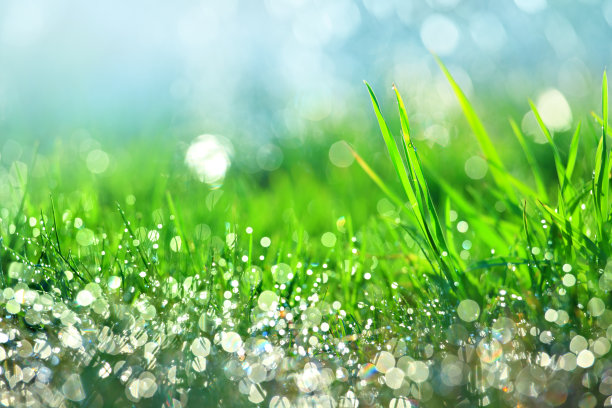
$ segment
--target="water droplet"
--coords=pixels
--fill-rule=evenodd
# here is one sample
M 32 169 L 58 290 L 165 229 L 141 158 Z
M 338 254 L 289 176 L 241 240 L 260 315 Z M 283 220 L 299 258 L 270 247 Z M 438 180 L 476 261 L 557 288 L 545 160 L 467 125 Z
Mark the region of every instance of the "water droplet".
M 391 368 L 386 372 L 385 377 L 385 381 L 387 386 L 392 389 L 399 389 L 403 382 L 404 377 L 404 373 L 401 369 L 397 368 Z
M 222 347 L 225 351 L 229 353 L 233 353 L 239 350 L 242 346 L 242 340 L 239 334 L 232 332 L 226 332 L 222 334 L 222 338 L 221 343 Z
M 76 300 L 77 304 L 84 307 L 89 306 L 95 299 L 91 292 L 87 290 L 81 290 L 77 295 Z
M 62 390 L 67 399 L 77 402 L 83 401 L 86 397 L 85 392 L 82 385 L 80 377 L 78 374 L 70 374 L 63 385 Z
M 263 291 L 260 295 L 258 299 L 258 306 L 264 311 L 268 311 L 276 309 L 279 300 L 278 296 L 275 292 L 269 291 Z
M 279 264 L 272 266 L 271 270 L 274 281 L 281 284 L 288 283 L 293 277 L 292 268 L 287 264 L 283 263 L 279 263 Z
M 204 337 L 197 337 L 192 343 L 190 349 L 192 353 L 196 356 L 200 356 L 205 357 L 209 355 L 211 347 L 211 343 L 209 339 Z
M 468 299 L 465 300 L 461 301 L 457 309 L 457 313 L 460 319 L 467 322 L 472 322 L 478 319 L 480 312 L 480 307 L 475 301 Z
M 385 373 L 395 366 L 395 360 L 394 356 L 390 353 L 386 351 L 380 351 L 375 357 L 374 361 L 373 361 L 375 365 L 377 370 L 382 373 Z
M 587 368 L 592 366 L 595 360 L 594 356 L 592 352 L 588 350 L 583 350 L 577 355 L 576 364 L 579 366 L 583 368 Z

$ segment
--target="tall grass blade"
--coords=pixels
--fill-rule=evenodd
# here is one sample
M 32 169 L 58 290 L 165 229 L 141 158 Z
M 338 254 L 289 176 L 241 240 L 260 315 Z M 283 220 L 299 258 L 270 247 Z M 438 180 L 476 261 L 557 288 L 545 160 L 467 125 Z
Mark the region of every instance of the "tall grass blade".
M 523 134 L 514 120 L 510 118 L 510 124 L 513 131 L 524 153 L 535 180 L 536 186 L 538 192 L 538 196 L 542 198 L 544 202 L 548 202 L 548 196 L 540 170 L 534 155 L 533 153 L 527 144 Z
M 351 148 L 351 152 L 359 165 L 365 172 L 375 183 L 383 192 L 386 196 L 390 198 L 400 209 L 409 214 L 413 214 L 407 211 L 407 208 L 404 203 L 396 194 L 391 191 L 378 175 L 356 151 Z
M 542 118 L 533 101 L 529 100 L 529 104 L 532 111 L 540 128 L 544 134 L 548 142 L 551 147 L 553 152 L 553 156 L 559 182 L 559 186 L 563 189 L 563 186 L 566 185 L 565 180 L 565 166 L 563 166 L 559 152 L 550 132 L 544 122 Z
M 419 201 L 419 208 L 423 209 L 427 208 L 426 214 L 423 214 L 424 218 L 432 224 L 436 232 L 437 240 L 444 251 L 448 252 L 448 248 L 443 230 L 434 205 L 431 199 L 426 182 L 417 153 L 416 148 L 412 143 L 410 136 L 410 129 L 406 109 L 397 87 L 393 86 L 397 100 L 402 132 L 402 146 L 408 162 L 409 169 L 416 191 L 417 200 Z
M 410 136 L 410 128 L 407 113 L 402 99 L 396 86 L 393 84 L 393 89 L 395 93 L 398 105 L 398 111 L 399 109 L 402 137 L 402 146 L 409 168 L 411 180 L 413 185 L 425 185 L 425 182 L 418 159 L 416 155 L 416 149 L 412 143 Z M 417 198 L 420 208 L 424 208 L 424 203 L 425 199 L 422 191 L 418 191 Z
M 604 72 L 602 83 L 602 132 L 597 149 L 593 185 L 595 208 L 597 215 L 597 220 L 599 231 L 600 239 L 604 239 L 605 235 L 605 223 L 608 218 L 609 175 L 610 173 L 610 160 L 608 151 L 607 140 L 608 104 L 608 97 L 607 74 Z
M 589 251 L 595 255 L 599 255 L 599 250 L 596 244 L 589 238 L 583 233 L 569 229 L 565 219 L 564 219 L 553 209 L 547 205 L 539 201 L 539 204 L 551 218 L 552 222 L 556 223 L 557 225 L 566 236 L 569 240 L 570 238 L 572 242 L 576 243 L 586 250 Z
M 579 122 L 575 131 L 572 137 L 568 158 L 566 169 L 565 173 L 566 173 L 567 182 L 569 183 L 573 174 L 575 167 L 577 156 L 578 147 L 580 139 L 581 122 Z
M 451 86 L 457 98 L 467 120 L 476 137 L 482 151 L 487 159 L 493 166 L 491 172 L 494 179 L 498 186 L 510 197 L 514 197 L 514 192 L 510 183 L 506 177 L 507 172 L 501 161 L 497 152 L 484 126 L 467 98 L 446 67 L 438 57 L 434 55 L 434 57 Z
M 403 137 L 401 143 L 408 162 L 408 170 L 404 164 L 400 151 L 382 115 L 379 104 L 371 87 L 364 81 L 368 89 L 379 125 L 393 164 L 408 198 L 409 204 L 412 209 L 422 233 L 425 237 L 431 251 L 431 256 L 435 258 L 451 290 L 455 290 L 455 283 L 457 279 L 455 275 L 456 269 L 449 253 L 441 224 L 437 215 L 435 207 L 428 191 L 427 186 L 416 151 L 410 142 L 409 125 L 405 108 L 399 92 L 396 92 L 400 114 Z M 458 290 L 462 292 L 468 289 L 462 286 Z M 384 185 L 380 179 L 378 185 Z
M 408 197 L 410 205 L 412 206 L 420 228 L 425 234 L 426 230 L 426 226 L 423 217 L 419 210 L 419 202 L 413 189 L 409 179 L 403 162 L 391 133 L 382 115 L 379 104 L 373 91 L 369 84 L 364 81 L 370 95 L 371 99 L 383 138 L 392 161 L 395 170 L 399 178 L 403 188 Z

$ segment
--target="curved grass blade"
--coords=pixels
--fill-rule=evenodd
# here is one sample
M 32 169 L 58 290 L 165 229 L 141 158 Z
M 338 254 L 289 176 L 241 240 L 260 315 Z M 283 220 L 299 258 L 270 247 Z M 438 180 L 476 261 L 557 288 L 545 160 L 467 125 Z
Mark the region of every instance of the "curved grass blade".
M 393 88 L 395 92 L 399 111 L 403 137 L 401 141 L 405 156 L 407 157 L 409 169 L 416 191 L 417 200 L 419 203 L 419 208 L 423 209 L 427 208 L 427 212 L 423 214 L 423 218 L 433 225 L 439 246 L 448 253 L 448 247 L 443 230 L 434 205 L 432 201 L 416 150 L 410 138 L 410 132 L 406 109 L 398 90 L 394 84 Z
M 545 211 L 551 218 L 552 222 L 556 223 L 557 225 L 570 241 L 579 245 L 584 249 L 591 252 L 595 255 L 599 255 L 599 249 L 596 244 L 583 233 L 575 231 L 569 228 L 571 225 L 566 222 L 557 212 L 547 205 L 541 202 L 537 202 Z
M 426 226 L 423 217 L 419 210 L 419 202 L 408 177 L 405 167 L 392 135 L 382 115 L 379 104 L 373 91 L 369 84 L 364 81 L 370 95 L 371 99 L 379 125 L 384 140 L 391 158 L 393 166 L 408 197 L 410 205 L 412 206 L 420 228 L 425 234 L 426 230 Z
M 506 176 L 508 173 L 502 163 L 484 126 L 467 98 L 446 67 L 435 54 L 434 57 L 451 86 L 457 98 L 467 120 L 476 137 L 481 149 L 488 161 L 494 165 L 491 172 L 494 179 L 498 186 L 510 197 L 514 197 L 514 192 L 511 184 Z
M 559 152 L 550 132 L 545 124 L 542 119 L 540 114 L 532 100 L 529 100 L 529 104 L 532 111 L 540 128 L 544 134 L 553 151 L 553 156 L 560 186 L 561 186 L 562 191 L 565 184 L 566 186 L 565 166 L 563 166 Z
M 605 224 L 608 219 L 609 176 L 610 172 L 610 160 L 607 143 L 608 117 L 608 96 L 607 75 L 605 71 L 604 72 L 602 83 L 602 132 L 597 149 L 593 185 L 595 208 L 597 216 L 597 222 L 599 231 L 600 239 L 604 239 L 606 235 Z
M 403 187 L 420 229 L 426 240 L 431 251 L 431 256 L 435 258 L 450 287 L 455 290 L 457 280 L 455 266 L 449 256 L 448 250 L 442 229 L 435 207 L 427 189 L 427 185 L 421 169 L 420 162 L 414 148 L 408 150 L 406 138 L 409 142 L 409 126 L 406 112 L 400 96 L 398 100 L 403 134 L 402 145 L 408 161 L 408 170 L 404 164 L 400 151 L 381 113 L 379 104 L 371 87 L 364 81 L 368 89 L 379 125 L 393 164 Z M 467 289 L 460 285 L 459 292 Z M 380 178 L 377 184 L 384 185 Z M 370 168 L 369 174 L 373 173 Z M 409 173 L 413 178 L 412 182 Z
M 566 174 L 567 182 L 570 182 L 575 166 L 577 155 L 578 147 L 580 139 L 581 122 L 578 122 L 578 124 L 571 141 L 567 164 L 565 172 Z
M 536 186 L 538 192 L 538 196 L 542 198 L 544 201 L 548 202 L 548 197 L 541 173 L 539 167 L 531 150 L 528 146 L 524 137 L 524 136 L 516 123 L 513 119 L 510 119 L 510 124 L 513 131 L 524 153 L 535 180 Z

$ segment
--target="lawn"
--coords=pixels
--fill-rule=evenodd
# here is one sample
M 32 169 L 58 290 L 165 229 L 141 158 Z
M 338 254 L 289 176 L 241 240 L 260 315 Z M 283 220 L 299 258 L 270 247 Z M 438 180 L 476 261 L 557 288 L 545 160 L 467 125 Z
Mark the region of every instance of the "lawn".
M 426 124 L 413 120 L 401 96 L 409 97 L 411 89 L 378 94 L 366 83 L 360 105 L 376 122 L 358 118 L 311 127 L 277 149 L 260 158 L 257 172 L 240 160 L 249 153 L 212 134 L 181 142 L 152 134 L 104 144 L 88 139 L 59 139 L 51 146 L 5 144 L 18 153 L 2 172 L 0 214 L 1 253 L 0 405 L 9 406 L 67 406 L 378 407 L 566 406 L 583 408 L 612 405 L 612 310 L 608 309 L 612 287 L 610 180 L 611 163 L 608 130 L 608 84 L 604 73 L 599 105 L 585 108 L 595 113 L 574 120 L 568 130 L 553 131 L 546 113 L 524 97 L 543 145 L 524 132 L 520 117 L 508 117 L 505 101 L 485 101 L 487 117 L 481 117 L 441 61 L 437 60 L 456 101 L 456 114 L 449 113 L 453 140 L 444 148 L 422 139 Z

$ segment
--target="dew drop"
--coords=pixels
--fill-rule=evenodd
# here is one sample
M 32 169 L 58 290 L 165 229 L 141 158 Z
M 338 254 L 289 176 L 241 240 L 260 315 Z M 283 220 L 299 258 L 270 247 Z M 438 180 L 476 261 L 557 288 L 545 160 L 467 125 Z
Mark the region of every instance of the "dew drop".
M 457 313 L 460 319 L 467 322 L 472 322 L 479 318 L 480 312 L 480 308 L 478 304 L 474 301 L 470 299 L 465 300 L 461 301 L 457 309 Z

